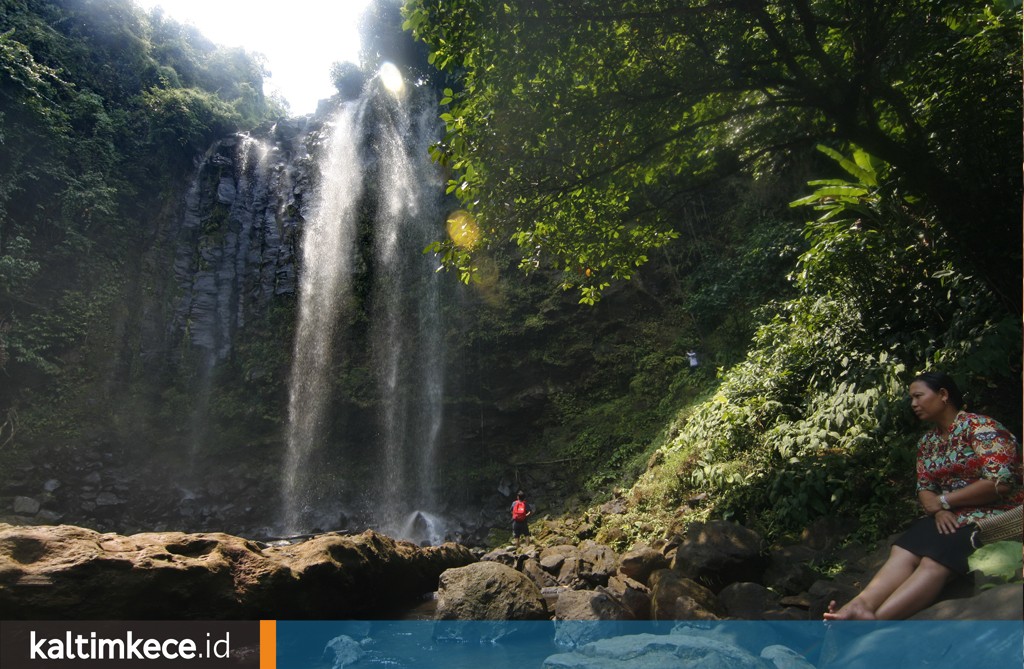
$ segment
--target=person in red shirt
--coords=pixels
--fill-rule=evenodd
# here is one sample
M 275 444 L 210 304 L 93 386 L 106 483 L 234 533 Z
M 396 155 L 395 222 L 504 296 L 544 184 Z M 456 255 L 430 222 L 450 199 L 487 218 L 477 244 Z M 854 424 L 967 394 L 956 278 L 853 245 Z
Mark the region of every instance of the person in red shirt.
M 533 510 L 531 505 L 526 502 L 525 494 L 522 490 L 518 490 L 516 499 L 512 504 L 511 508 L 512 520 L 512 531 L 514 546 L 518 549 L 523 538 L 528 538 L 530 534 L 527 519 L 531 515 Z

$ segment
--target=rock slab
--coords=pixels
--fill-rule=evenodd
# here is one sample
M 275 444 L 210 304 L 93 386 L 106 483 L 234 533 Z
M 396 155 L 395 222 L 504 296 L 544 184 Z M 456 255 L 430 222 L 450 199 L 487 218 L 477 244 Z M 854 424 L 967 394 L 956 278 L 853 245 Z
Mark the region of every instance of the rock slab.
M 182 619 L 250 619 L 348 617 L 386 613 L 416 601 L 423 594 L 434 590 L 443 571 L 476 561 L 468 548 L 454 544 L 423 548 L 370 531 L 357 535 L 323 534 L 299 544 L 268 548 L 236 536 L 217 533 L 186 534 L 178 532 L 148 533 L 126 536 L 69 526 L 13 526 L 0 523 L 0 611 L 21 619 L 166 619 L 169 615 Z

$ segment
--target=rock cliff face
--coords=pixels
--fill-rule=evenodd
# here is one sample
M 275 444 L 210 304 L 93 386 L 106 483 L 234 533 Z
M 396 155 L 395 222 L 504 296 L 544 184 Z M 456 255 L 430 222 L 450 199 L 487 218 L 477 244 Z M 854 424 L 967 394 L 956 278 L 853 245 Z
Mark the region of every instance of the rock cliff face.
M 114 329 L 120 334 L 110 360 L 90 361 L 89 377 L 57 432 L 48 424 L 31 446 L 32 457 L 18 457 L 0 486 L 0 521 L 21 524 L 71 523 L 122 534 L 148 530 L 221 531 L 264 538 L 289 533 L 277 524 L 282 495 L 280 483 L 289 411 L 288 387 L 297 319 L 302 235 L 316 215 L 318 191 L 329 171 L 319 165 L 331 135 L 330 104 L 315 115 L 221 139 L 197 160 L 194 175 L 153 214 L 125 283 L 135 286 Z M 482 544 L 490 527 L 506 527 L 508 498 L 519 484 L 547 501 L 549 510 L 562 503 L 580 472 L 560 464 L 511 464 L 550 438 L 545 426 L 562 415 L 554 400 L 610 383 L 609 359 L 629 370 L 625 328 L 650 307 L 635 290 L 612 290 L 597 309 L 584 310 L 537 274 L 525 281 L 502 251 L 488 260 L 493 282 L 466 286 L 430 265 L 427 280 L 398 272 L 387 276 L 370 227 L 388 205 L 380 194 L 387 182 L 380 123 L 361 140 L 365 187 L 359 198 L 358 248 L 351 269 L 353 308 L 342 316 L 333 356 L 347 364 L 324 365 L 330 404 L 324 415 L 321 456 L 310 461 L 308 484 L 326 504 L 301 531 L 376 528 L 391 532 L 428 516 L 403 511 L 426 511 L 447 521 L 440 537 Z M 429 449 L 415 447 L 429 434 L 437 452 L 424 459 L 444 463 L 445 474 L 412 456 L 395 468 L 415 486 L 366 484 L 394 458 L 380 447 L 384 433 L 419 457 Z M 434 240 L 444 235 L 444 217 L 458 204 L 444 199 L 443 174 L 436 182 L 418 183 L 415 208 L 431 212 Z M 406 262 L 435 262 L 421 251 L 430 240 L 410 236 L 400 247 Z M 367 518 L 393 497 L 408 503 L 386 526 Z M 414 347 L 418 324 L 429 321 L 436 334 L 427 349 Z M 419 288 L 429 281 L 443 284 L 429 301 Z M 436 122 L 436 109 L 423 105 L 422 117 Z M 387 328 L 371 317 L 375 309 L 390 319 Z M 383 353 L 373 339 L 399 345 Z M 426 156 L 426 146 L 408 148 Z M 394 295 L 396 307 L 383 306 Z
M 368 531 L 358 535 L 323 534 L 299 544 L 269 548 L 229 534 L 146 533 L 129 536 L 105 534 L 73 526 L 19 527 L 0 524 L 0 609 L 6 617 L 24 619 L 145 619 L 188 618 L 205 619 L 316 618 L 370 616 L 392 613 L 416 602 L 424 593 L 435 591 L 441 572 L 476 561 L 467 548 L 453 544 L 422 548 Z
M 320 123 L 305 117 L 281 121 L 265 132 L 221 139 L 202 157 L 184 200 L 184 211 L 175 238 L 174 278 L 179 291 L 169 326 L 173 337 L 188 337 L 192 345 L 207 350 L 218 360 L 230 355 L 234 335 L 252 316 L 265 310 L 273 296 L 296 292 L 296 252 L 299 230 L 310 205 L 307 195 L 312 187 L 310 145 L 318 140 Z

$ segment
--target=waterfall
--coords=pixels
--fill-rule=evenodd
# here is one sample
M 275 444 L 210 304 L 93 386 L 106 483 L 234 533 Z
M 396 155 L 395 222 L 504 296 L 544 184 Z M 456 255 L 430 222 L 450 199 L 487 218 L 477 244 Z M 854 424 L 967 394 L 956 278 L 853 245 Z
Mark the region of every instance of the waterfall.
M 371 315 L 371 344 L 381 396 L 381 481 L 368 493 L 371 508 L 376 509 L 376 520 L 386 532 L 400 537 L 434 542 L 436 533 L 415 532 L 417 525 L 407 523 L 407 517 L 420 513 L 436 514 L 438 502 L 436 489 L 437 451 L 443 416 L 444 351 L 440 319 L 440 279 L 431 260 L 420 253 L 436 232 L 424 222 L 436 222 L 440 217 L 437 194 L 442 185 L 426 149 L 435 138 L 435 108 L 426 104 L 416 113 L 404 104 L 387 116 L 377 137 L 377 152 L 380 157 L 379 205 L 375 223 L 375 271 Z
M 442 217 L 440 212 L 441 176 L 426 150 L 438 135 L 436 105 L 418 90 L 401 96 L 372 83 L 358 101 L 348 103 L 338 112 L 322 155 L 316 203 L 303 233 L 298 318 L 290 385 L 287 443 L 282 489 L 285 532 L 304 532 L 330 521 L 338 498 L 349 500 L 343 514 L 396 537 L 435 543 L 442 539 L 444 525 L 437 497 L 437 455 L 443 422 L 444 356 L 441 316 L 441 280 L 433 260 L 421 251 L 437 235 Z M 376 392 L 371 420 L 378 428 L 360 431 L 373 436 L 356 444 L 344 443 L 354 430 L 332 424 L 334 400 L 331 396 L 331 375 L 358 364 L 371 369 Z M 358 308 L 368 321 L 365 351 L 349 353 L 359 359 L 333 361 L 338 337 L 347 335 L 337 325 Z M 309 470 L 319 468 L 318 452 L 359 449 L 366 473 L 356 482 L 345 462 L 334 462 L 330 473 Z M 353 275 L 368 272 L 369 291 L 360 304 L 353 294 Z M 361 236 L 370 240 L 367 248 L 359 249 Z M 356 258 L 364 258 L 366 267 L 357 266 Z
M 309 475 L 310 454 L 321 445 L 325 416 L 328 409 L 333 343 L 340 311 L 348 302 L 356 236 L 357 208 L 362 191 L 363 169 L 359 148 L 361 127 L 365 104 L 349 103 L 340 109 L 333 120 L 321 171 L 321 181 L 311 217 L 305 228 L 301 245 L 302 264 L 299 285 L 299 310 L 289 388 L 287 448 L 283 472 L 283 518 L 285 532 L 303 531 L 302 518 L 308 507 L 317 501 L 318 487 Z

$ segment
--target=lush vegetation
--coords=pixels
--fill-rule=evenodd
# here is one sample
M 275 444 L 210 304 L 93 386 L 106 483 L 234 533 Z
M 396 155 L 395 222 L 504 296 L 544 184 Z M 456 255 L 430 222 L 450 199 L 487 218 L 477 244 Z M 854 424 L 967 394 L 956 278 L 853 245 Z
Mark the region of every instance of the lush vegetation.
M 1004 313 L 983 283 L 955 269 L 955 249 L 929 221 L 916 215 L 914 206 L 889 189 L 831 180 L 816 193 L 822 215 L 806 227 L 810 246 L 799 259 L 794 276 L 797 294 L 793 299 L 773 302 L 760 312 L 763 320 L 745 360 L 723 372 L 720 385 L 711 400 L 680 412 L 658 449 L 664 465 L 645 474 L 631 492 L 637 517 L 663 520 L 699 491 L 711 491 L 716 513 L 761 523 L 768 531 L 797 531 L 818 516 L 855 518 L 863 537 L 894 530 L 912 508 L 914 446 L 919 430 L 907 409 L 905 385 L 911 373 L 933 365 L 948 370 L 972 388 L 971 408 L 997 414 L 1019 433 L 1020 417 L 1011 388 L 1020 370 L 1019 328 L 1014 318 Z M 843 162 L 863 179 L 874 183 L 876 175 L 851 161 Z M 865 154 L 858 154 L 862 165 L 871 165 Z
M 501 241 L 511 236 L 522 249 L 524 269 L 548 264 L 562 270 L 567 285 L 581 285 L 584 299 L 593 300 L 610 280 L 629 278 L 656 248 L 679 236 L 678 211 L 694 188 L 737 170 L 759 175 L 783 169 L 789 159 L 818 142 L 856 145 L 892 166 L 894 181 L 927 200 L 938 224 L 958 243 L 966 269 L 985 278 L 1007 305 L 1019 310 L 1018 266 L 1013 256 L 992 257 L 991 248 L 1019 248 L 1019 140 L 1019 3 L 904 1 L 888 3 L 789 0 L 749 3 L 719 2 L 508 2 L 413 0 L 406 4 L 407 27 L 432 47 L 431 62 L 459 78 L 446 100 L 448 133 L 436 156 L 455 172 L 450 189 L 485 221 L 486 239 Z
M 11 440 L 29 407 L 46 411 L 46 398 L 82 392 L 83 387 L 105 382 L 93 375 L 99 367 L 111 367 L 122 382 L 139 373 L 131 333 L 124 328 L 125 312 L 139 306 L 140 258 L 160 241 L 161 218 L 181 191 L 181 180 L 198 152 L 205 151 L 213 139 L 255 125 L 280 112 L 279 106 L 263 98 L 260 60 L 240 50 L 219 48 L 196 31 L 158 13 L 146 15 L 128 0 L 84 0 L 73 2 L 3 0 L 0 4 L 0 370 L 0 445 Z
M 589 531 L 620 544 L 662 535 L 688 519 L 717 513 L 784 534 L 823 516 L 850 518 L 866 537 L 891 530 L 910 509 L 913 445 L 920 429 L 907 410 L 904 386 L 912 373 L 934 366 L 953 372 L 968 390 L 971 409 L 989 413 L 1021 433 L 1020 224 L 1021 11 L 1019 2 L 782 0 L 757 1 L 406 0 L 402 34 L 393 2 L 379 0 L 365 17 L 364 68 L 339 63 L 331 72 L 342 98 L 355 97 L 381 61 L 397 62 L 414 81 L 443 90 L 440 114 L 448 130 L 433 154 L 450 172 L 451 236 L 430 247 L 468 283 L 464 295 L 445 307 L 450 347 L 448 490 L 468 503 L 483 499 L 513 467 L 556 483 L 538 497 L 546 510 L 593 507 L 614 493 L 628 502 L 625 514 L 590 513 Z M 160 252 L 195 158 L 216 139 L 280 114 L 279 104 L 263 99 L 260 59 L 235 49 L 223 49 L 158 13 L 146 16 L 126 0 L 0 0 L 0 445 L 21 441 L 75 444 L 89 422 L 144 450 L 160 424 L 178 428 L 166 441 L 185 440 L 201 364 L 147 360 L 140 332 L 158 324 L 172 253 Z M 232 358 L 212 370 L 208 415 L 218 448 L 280 447 L 295 303 L 285 295 L 236 341 Z M 374 401 L 365 368 L 336 380 L 337 392 L 361 411 Z
M 676 417 L 632 455 L 654 453 L 650 467 L 630 490 L 631 512 L 605 521 L 605 537 L 624 541 L 662 532 L 680 515 L 715 513 L 761 522 L 769 531 L 791 531 L 822 515 L 852 517 L 868 536 L 892 528 L 908 505 L 916 428 L 905 406 L 905 383 L 914 372 L 936 365 L 952 372 L 969 388 L 973 409 L 993 412 L 1019 434 L 1020 314 L 1020 3 L 903 1 L 887 3 L 789 0 L 762 2 L 508 2 L 408 0 L 405 26 L 431 47 L 430 61 L 454 78 L 443 101 L 447 133 L 434 156 L 453 171 L 449 187 L 473 217 L 473 235 L 459 234 L 432 247 L 469 281 L 494 249 L 511 239 L 519 248 L 522 270 L 556 269 L 565 288 L 578 287 L 581 302 L 596 304 L 615 281 L 636 278 L 657 255 L 680 258 L 679 246 L 709 247 L 722 258 L 762 260 L 747 276 L 756 286 L 741 298 L 727 277 L 714 275 L 714 257 L 683 262 L 676 301 L 691 322 L 707 321 L 699 346 L 712 346 L 722 362 L 717 389 L 704 402 L 676 404 Z M 758 296 L 756 283 L 779 279 L 768 249 L 791 248 L 792 219 L 774 202 L 762 208 L 759 225 L 734 223 L 751 198 L 715 207 L 696 229 L 687 207 L 727 179 L 750 190 L 789 188 L 803 174 L 809 184 L 786 192 L 807 222 L 800 254 L 789 255 L 791 289 Z M 721 338 L 731 325 L 724 312 L 741 308 L 740 331 L 759 324 L 744 357 Z M 616 467 L 623 463 L 623 437 L 587 453 Z M 741 244 L 720 235 L 716 225 L 758 234 Z M 713 504 L 687 503 L 709 490 Z M 693 280 L 714 277 L 711 287 Z

